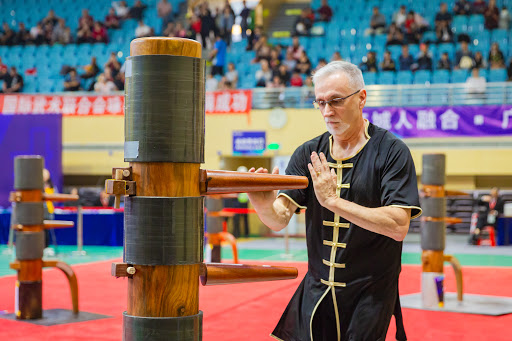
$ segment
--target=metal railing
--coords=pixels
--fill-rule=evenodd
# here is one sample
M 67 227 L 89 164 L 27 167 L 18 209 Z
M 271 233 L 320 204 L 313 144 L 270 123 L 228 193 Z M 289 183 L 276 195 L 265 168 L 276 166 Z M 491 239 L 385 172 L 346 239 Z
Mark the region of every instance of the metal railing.
M 512 104 L 512 83 L 504 82 L 502 83 L 487 83 L 485 88 L 475 89 L 469 89 L 465 83 L 412 85 L 369 85 L 365 87 L 368 94 L 366 107 L 373 107 L 396 106 L 402 107 L 425 106 L 481 105 L 489 105 Z M 313 88 L 303 87 L 290 87 L 281 89 L 271 88 L 253 88 L 252 109 L 268 109 L 277 107 L 288 108 L 313 108 L 312 102 L 315 97 Z

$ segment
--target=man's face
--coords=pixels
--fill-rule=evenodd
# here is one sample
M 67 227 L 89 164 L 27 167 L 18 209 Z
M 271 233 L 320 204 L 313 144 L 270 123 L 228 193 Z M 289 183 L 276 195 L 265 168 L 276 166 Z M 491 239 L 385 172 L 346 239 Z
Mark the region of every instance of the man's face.
M 366 101 L 366 90 L 362 91 L 344 100 L 343 105 L 334 105 L 336 106 L 327 105 L 320 111 L 324 119 L 328 131 L 335 137 L 343 139 L 349 137 L 353 130 L 362 119 L 362 109 Z M 348 79 L 344 74 L 337 72 L 322 79 L 315 86 L 315 92 L 316 100 L 328 101 L 333 99 L 345 97 L 361 89 L 355 89 L 349 86 Z

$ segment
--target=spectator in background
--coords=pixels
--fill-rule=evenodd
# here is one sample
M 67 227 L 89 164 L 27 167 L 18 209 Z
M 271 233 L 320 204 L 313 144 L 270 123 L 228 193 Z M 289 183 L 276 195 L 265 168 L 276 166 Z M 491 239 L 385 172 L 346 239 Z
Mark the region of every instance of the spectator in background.
M 489 4 L 484 13 L 485 22 L 484 25 L 485 28 L 491 30 L 498 28 L 499 17 L 500 15 L 499 10 L 496 6 L 496 1 L 494 0 L 489 0 Z
M 451 70 L 452 66 L 451 67 L 451 62 L 450 60 L 447 52 L 443 52 L 438 62 L 437 69 L 442 70 Z
M 485 78 L 480 76 L 479 73 L 479 69 L 477 68 L 473 68 L 472 71 L 471 75 L 466 81 L 466 92 L 474 98 L 482 98 L 482 94 L 485 94 L 486 90 L 486 80 Z
M 208 91 L 216 91 L 218 87 L 218 81 L 211 73 L 207 75 L 205 83 L 205 90 Z
M 65 20 L 64 19 L 60 19 L 57 24 L 54 28 L 53 30 L 51 39 L 52 43 L 63 43 L 62 40 L 63 42 L 65 36 L 66 30 Z
M 415 12 L 411 11 L 407 14 L 407 18 L 404 25 L 405 37 L 405 41 L 409 44 L 417 44 L 421 38 L 420 29 L 416 21 L 415 14 Z
M 402 52 L 400 56 L 399 57 L 399 70 L 402 71 L 407 71 L 411 70 L 411 67 L 414 63 L 415 62 L 413 57 L 411 56 L 409 52 L 409 48 L 407 44 L 403 44 L 405 45 L 402 45 Z
M 388 31 L 386 46 L 392 45 L 402 45 L 404 42 L 404 37 L 401 31 L 395 23 L 392 23 L 389 28 L 389 33 Z
M 499 189 L 495 187 L 491 189 L 490 195 L 485 195 L 481 197 L 478 203 L 478 216 L 477 225 L 474 231 L 471 233 L 470 244 L 476 245 L 482 231 L 484 227 L 489 226 L 496 228 L 498 221 L 499 214 L 503 214 L 505 201 L 499 196 Z
M 150 27 L 143 22 L 143 20 L 139 20 L 138 25 L 135 30 L 135 36 L 138 38 L 151 36 L 152 32 L 152 31 L 151 27 Z
M 18 25 L 18 30 L 15 35 L 14 42 L 15 45 L 24 45 L 30 42 L 30 34 L 29 30 L 27 30 L 24 23 L 22 22 L 21 21 Z
M 99 22 L 95 22 L 91 34 L 91 40 L 96 43 L 100 42 L 103 43 L 107 43 L 108 41 L 108 37 L 106 28 Z
M 453 34 L 451 30 L 446 21 L 440 21 L 436 26 L 436 31 L 437 43 L 452 43 L 453 41 Z
M 50 22 L 43 26 L 44 36 L 44 43 L 49 44 L 53 43 L 52 42 L 52 35 L 54 28 L 53 24 Z
M 250 10 L 246 5 L 246 1 L 244 0 L 243 3 L 243 7 L 239 15 L 240 15 L 241 19 L 240 23 L 241 29 L 242 39 L 243 39 L 247 38 L 248 20 L 248 19 L 250 15 Z
M 429 50 L 429 48 L 427 44 L 423 43 L 421 44 L 420 45 L 420 51 L 418 55 L 415 67 L 412 68 L 415 70 L 427 70 L 432 71 L 433 66 L 432 63 L 432 54 Z
M 292 55 L 295 60 L 299 60 L 299 59 L 302 54 L 302 53 L 304 50 L 303 46 L 300 45 L 299 37 L 296 35 L 295 34 L 292 38 L 292 45 L 288 46 L 287 51 L 287 53 L 291 53 Z
M 319 17 L 319 21 L 330 22 L 333 14 L 333 12 L 330 6 L 328 5 L 327 0 L 322 0 L 321 2 L 321 6 L 318 10 Z
M 276 75 L 272 77 L 272 81 L 271 82 L 267 82 L 266 87 L 269 88 L 274 88 L 281 89 L 285 88 L 285 84 L 282 81 L 280 77 Z
M 396 66 L 394 60 L 392 59 L 390 51 L 386 50 L 384 53 L 383 60 L 381 63 L 381 71 L 396 71 Z
M 316 68 L 315 66 L 314 72 L 318 71 L 320 69 L 326 65 L 327 65 L 327 61 L 323 58 L 320 58 L 318 62 Z
M 44 41 L 44 32 L 41 24 L 39 22 L 36 26 L 32 27 L 30 31 L 30 35 L 31 39 L 34 44 L 39 45 L 43 43 Z
M 271 48 L 269 44 L 267 42 L 267 37 L 264 33 L 256 43 L 254 47 L 256 51 L 256 55 L 255 62 L 259 62 L 261 59 L 265 59 L 270 60 Z
M 124 90 L 125 79 L 125 75 L 124 70 L 123 72 L 119 72 L 114 78 L 114 84 L 116 85 L 117 89 L 121 91 Z
M 447 27 L 450 27 L 452 19 L 452 15 L 448 12 L 448 8 L 446 3 L 441 3 L 440 6 L 440 11 L 436 14 L 435 21 L 435 29 L 437 32 L 438 28 L 442 21 L 447 23 Z
M 260 60 L 260 65 L 261 69 L 256 71 L 255 76 L 256 82 L 256 86 L 259 87 L 265 87 L 267 83 L 271 81 L 272 77 L 272 71 L 270 70 L 268 61 L 265 59 Z
M 113 76 L 118 75 L 116 74 L 120 73 L 121 67 L 121 65 L 118 59 L 117 58 L 117 53 L 115 52 L 111 52 L 111 53 L 108 60 L 107 61 L 104 65 L 104 69 L 110 69 L 111 71 Z
M 0 36 L 0 45 L 5 45 L 10 46 L 14 44 L 15 40 L 15 33 L 10 27 L 7 23 L 3 22 L 3 31 L 1 35 Z
M 94 91 L 98 93 L 109 93 L 118 90 L 114 82 L 110 80 L 107 80 L 104 74 L 100 74 L 97 81 L 94 85 Z
M 255 47 L 258 42 L 261 38 L 263 34 L 262 29 L 260 26 L 256 26 L 252 32 L 248 39 L 248 44 L 246 50 L 255 50 Z
M 219 75 L 224 75 L 224 68 L 226 59 L 227 47 L 226 43 L 218 33 L 216 36 L 216 41 L 214 45 L 214 49 L 210 53 L 209 57 L 212 62 L 212 69 L 211 71 L 212 75 L 221 74 Z
M 46 17 L 42 20 L 42 24 L 45 25 L 46 25 L 50 22 L 52 26 L 58 25 L 57 24 L 60 19 L 55 14 L 54 10 L 52 8 L 48 13 Z
M 64 81 L 64 91 L 77 91 L 81 90 L 81 81 L 75 69 L 71 69 L 66 77 Z
M 218 16 L 219 16 L 219 23 L 218 28 L 221 35 L 225 41 L 228 47 L 230 45 L 231 41 L 232 28 L 234 24 L 234 16 L 232 15 L 231 8 L 230 6 L 226 6 Z
M 7 65 L 2 62 L 2 58 L 0 56 L 0 80 L 4 80 L 7 75 L 8 77 L 8 69 Z
M 271 69 L 273 70 L 277 70 L 277 69 L 281 63 L 281 59 L 277 50 L 278 49 L 273 48 L 270 52 L 270 57 L 269 64 Z
M 83 68 L 85 72 L 81 75 L 81 78 L 86 79 L 96 77 L 100 71 L 99 66 L 98 68 L 96 57 L 92 56 L 94 57 L 91 57 L 91 61 L 90 64 L 84 66 Z
M 285 64 L 281 64 L 275 72 L 274 70 L 273 76 L 277 76 L 276 75 L 281 78 L 282 83 L 288 86 L 291 78 L 291 74 L 286 65 Z
M 83 9 L 82 12 L 82 16 L 79 18 L 78 29 L 79 30 L 85 26 L 89 27 L 89 28 L 93 26 L 94 20 L 87 9 Z
M 392 22 L 399 28 L 401 28 L 405 23 L 407 16 L 406 7 L 405 5 L 401 5 L 398 11 L 393 14 Z
M 363 63 L 360 64 L 360 68 L 362 72 L 378 72 L 378 69 L 376 57 L 376 53 L 374 51 L 370 51 L 367 53 L 366 60 L 365 59 Z
M 120 1 L 118 2 L 114 2 L 113 1 L 112 6 L 115 10 L 117 17 L 121 19 L 127 19 L 129 16 L 129 12 L 130 10 L 128 6 L 126 1 Z
M 343 61 L 343 59 L 339 51 L 335 51 L 331 57 L 330 61 L 332 62 L 333 61 Z
M 370 20 L 370 28 L 366 30 L 365 34 L 367 35 L 380 34 L 385 31 L 386 24 L 386 20 L 385 16 L 381 13 L 380 12 L 378 7 L 374 5 L 373 9 L 373 13 Z
M 120 18 L 117 16 L 115 11 L 114 8 L 110 8 L 108 14 L 105 18 L 105 26 L 109 29 L 116 29 L 120 28 Z
M 175 24 L 173 22 L 169 22 L 163 31 L 163 36 L 170 37 L 174 37 L 175 31 Z
M 231 63 L 228 63 L 228 69 L 226 73 L 225 74 L 226 79 L 231 83 L 233 89 L 236 88 L 239 80 L 239 76 L 238 72 L 235 68 L 235 64 L 233 62 L 229 62 Z
M 163 30 L 167 27 L 168 23 L 172 21 L 173 18 L 172 13 L 173 9 L 171 3 L 166 0 L 160 0 L 157 5 L 157 10 L 158 18 L 159 16 L 162 20 L 162 30 Z
M 311 63 L 305 51 L 303 51 L 300 58 L 299 59 L 294 70 L 292 70 L 303 74 L 308 75 L 311 73 L 312 67 Z
M 501 29 L 508 30 L 510 26 L 511 16 L 506 6 L 503 6 L 501 12 L 500 11 L 499 22 L 498 27 Z
M 187 32 L 183 26 L 181 22 L 177 22 L 176 25 L 174 32 L 174 36 L 177 37 L 182 38 L 186 38 L 187 36 Z
M 490 66 L 490 69 L 500 69 L 505 68 L 505 63 L 504 56 L 502 52 L 499 47 L 499 44 L 495 42 L 491 46 L 491 50 L 490 50 L 488 58 Z
M 290 86 L 295 87 L 302 87 L 303 85 L 303 81 L 301 75 L 297 72 L 293 72 L 293 73 L 290 79 Z
M 309 16 L 309 13 L 307 9 L 302 9 L 302 11 L 300 15 L 297 19 L 294 25 L 295 30 L 294 33 L 296 35 L 303 36 L 307 36 L 310 34 L 310 30 L 313 24 L 313 22 Z
M 290 70 L 294 70 L 297 63 L 296 59 L 293 57 L 293 53 L 289 51 L 286 52 L 286 57 L 282 62 L 282 64 L 286 65 L 287 69 Z
M 211 32 L 215 32 L 215 22 L 208 7 L 208 3 L 203 3 L 200 7 L 201 29 L 201 36 L 203 48 L 211 48 L 211 42 L 209 37 Z
M 472 6 L 470 2 L 466 0 L 460 0 L 456 2 L 454 6 L 453 11 L 455 15 L 471 15 L 472 13 Z
M 487 6 L 486 2 L 483 0 L 474 0 L 472 4 L 472 14 L 484 14 L 485 10 L 486 10 Z
M 461 44 L 461 49 L 456 52 L 455 63 L 454 69 L 470 69 L 474 67 L 474 58 L 473 54 L 470 50 L 469 52 L 468 44 L 466 41 L 462 41 Z
M 3 89 L 3 93 L 13 93 L 22 92 L 24 83 L 23 78 L 20 74 L 18 74 L 16 67 L 12 66 L 9 73 L 4 76 L 4 81 L 2 91 Z
M 134 5 L 134 6 L 129 9 L 129 13 L 128 14 L 129 18 L 131 18 L 139 21 L 143 19 L 143 15 L 144 11 L 147 7 L 148 6 L 144 4 L 140 1 L 142 0 L 137 0 Z
M 84 25 L 80 27 L 77 33 L 77 43 L 91 43 L 93 42 L 92 35 L 91 27 L 87 25 L 84 24 Z
M 487 63 L 482 54 L 480 51 L 477 51 L 474 56 L 475 66 L 476 68 L 481 69 L 487 69 Z

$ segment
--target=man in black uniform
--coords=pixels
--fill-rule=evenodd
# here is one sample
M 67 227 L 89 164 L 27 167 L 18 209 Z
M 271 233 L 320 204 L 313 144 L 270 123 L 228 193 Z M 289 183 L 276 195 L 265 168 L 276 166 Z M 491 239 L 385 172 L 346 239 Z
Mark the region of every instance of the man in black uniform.
M 261 220 L 274 231 L 282 230 L 288 223 L 293 213 L 300 208 L 306 208 L 306 230 L 308 254 L 308 271 L 287 307 L 271 336 L 279 340 L 294 341 L 324 341 L 341 340 L 368 341 L 385 340 L 391 317 L 394 313 L 397 321 L 397 339 L 405 341 L 398 296 L 398 279 L 401 268 L 402 241 L 407 234 L 410 220 L 420 215 L 415 167 L 409 150 L 405 144 L 391 133 L 368 122 L 362 115 L 367 96 L 361 71 L 351 63 L 336 60 L 314 73 L 315 107 L 319 109 L 326 123 L 327 132 L 301 145 L 292 155 L 285 174 L 307 176 L 310 182 L 308 188 L 300 190 L 284 190 L 279 193 L 271 192 L 251 193 L 249 197 Z M 267 173 L 266 169 L 254 169 L 250 172 Z M 279 173 L 276 167 L 272 173 Z

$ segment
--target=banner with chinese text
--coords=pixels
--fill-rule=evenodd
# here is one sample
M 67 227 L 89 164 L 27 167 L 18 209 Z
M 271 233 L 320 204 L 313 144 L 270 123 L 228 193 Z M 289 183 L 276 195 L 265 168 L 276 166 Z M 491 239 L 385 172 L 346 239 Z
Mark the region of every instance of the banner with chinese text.
M 12 95 L 0 95 L 0 112 L 3 114 L 43 114 L 47 113 L 60 114 L 67 116 L 96 115 L 123 115 L 124 111 L 124 96 L 120 95 L 98 96 L 92 96 L 68 95 L 64 96 L 58 95 L 53 96 L 45 95 L 32 95 L 14 94 Z M 251 109 L 252 99 L 252 94 L 251 90 L 233 90 L 229 91 L 207 92 L 206 97 L 205 108 L 206 114 L 214 113 L 237 114 L 249 114 Z
M 467 136 L 485 136 L 512 135 L 512 105 L 502 105 L 492 106 L 487 106 L 420 107 L 408 108 L 397 107 L 367 108 L 363 109 L 363 116 L 374 124 L 390 131 L 403 138 L 421 138 Z

